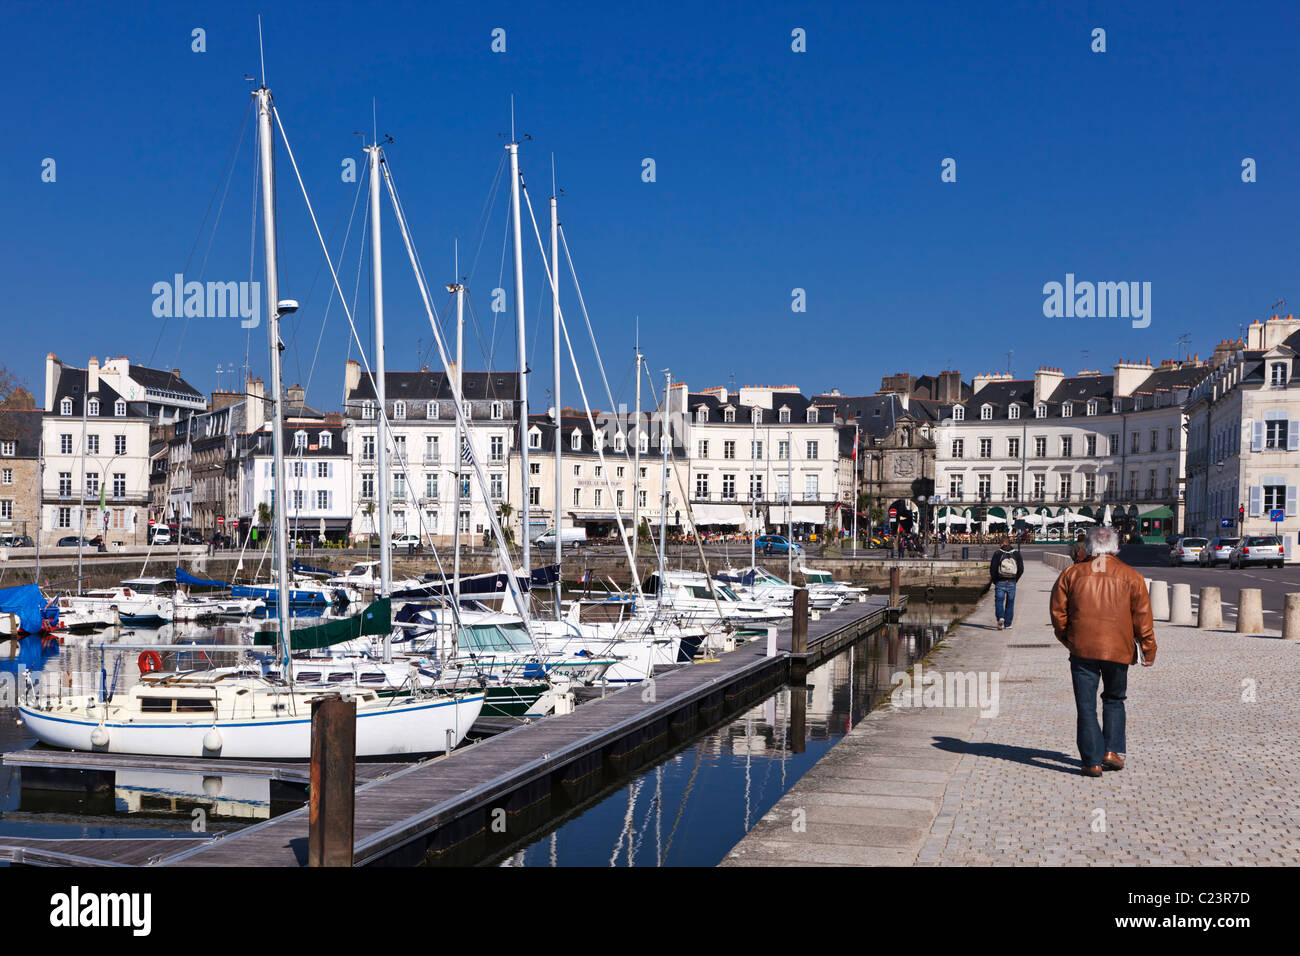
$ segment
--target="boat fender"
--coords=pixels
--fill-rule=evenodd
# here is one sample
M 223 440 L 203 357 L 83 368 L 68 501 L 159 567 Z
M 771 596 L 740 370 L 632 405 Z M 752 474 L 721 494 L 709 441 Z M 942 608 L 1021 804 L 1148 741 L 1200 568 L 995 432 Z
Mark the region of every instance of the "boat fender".
M 98 748 L 102 748 L 107 746 L 109 739 L 109 735 L 104 725 L 99 725 L 92 732 L 90 738 L 92 745 Z
M 223 744 L 223 739 L 218 729 L 214 725 L 205 735 L 202 742 L 205 752 L 219 752 Z
M 161 671 L 163 666 L 161 657 L 157 651 L 144 651 L 139 656 L 137 662 L 139 670 L 142 675 L 157 671 Z

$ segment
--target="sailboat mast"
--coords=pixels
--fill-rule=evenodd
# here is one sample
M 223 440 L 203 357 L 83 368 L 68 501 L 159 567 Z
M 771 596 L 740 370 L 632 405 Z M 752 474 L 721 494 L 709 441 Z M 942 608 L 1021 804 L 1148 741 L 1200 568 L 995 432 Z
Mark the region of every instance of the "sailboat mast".
M 559 264 L 558 257 L 558 220 L 557 197 L 553 195 L 549 200 L 553 338 L 553 365 L 555 420 L 555 511 L 555 559 L 557 570 L 555 585 L 555 612 L 557 621 L 561 619 L 561 605 L 562 583 L 561 577 L 563 540 L 561 532 L 561 509 L 563 502 L 562 452 L 561 351 L 560 307 L 558 291 Z
M 379 515 L 380 563 L 380 586 L 378 598 L 387 598 L 391 592 L 391 547 L 389 527 L 389 477 L 386 390 L 386 369 L 383 316 L 382 240 L 381 233 L 380 198 L 381 154 L 379 144 L 365 148 L 369 154 L 369 177 L 373 305 L 376 403 L 378 408 L 376 450 L 378 458 L 377 470 Z M 391 633 L 385 635 L 383 657 L 385 664 L 391 660 Z
M 641 415 L 641 380 L 640 376 L 643 358 L 639 348 L 639 321 L 638 321 L 636 346 L 635 399 L 634 431 L 635 435 L 633 499 L 633 527 L 632 550 L 634 564 L 638 553 L 640 520 L 640 466 L 640 440 L 642 428 Z
M 263 86 L 255 92 L 258 100 L 264 247 L 265 282 L 267 302 L 273 420 L 272 446 L 273 452 L 273 514 L 276 570 L 278 575 L 277 602 L 279 629 L 283 655 L 283 675 L 289 680 L 290 623 L 289 610 L 291 581 L 288 568 L 286 500 L 283 437 L 283 390 L 281 376 L 281 343 L 279 324 L 282 313 L 278 293 L 277 246 L 276 239 L 271 91 Z
M 518 143 L 513 141 L 507 145 L 510 159 L 512 225 L 514 253 L 514 282 L 516 313 L 520 402 L 519 423 L 522 503 L 521 509 L 522 555 L 524 574 L 531 576 L 530 542 L 529 537 L 530 526 L 528 444 L 528 373 L 525 336 L 526 331 L 524 301 L 518 154 Z M 557 519 L 559 504 L 557 500 L 556 507 Z M 505 573 L 512 573 L 508 567 Z
M 660 440 L 662 464 L 662 483 L 659 561 L 659 595 L 661 599 L 664 593 L 665 573 L 665 557 L 667 553 L 666 533 L 667 523 L 668 489 L 668 462 L 669 410 L 671 387 L 671 375 L 669 370 L 665 370 L 665 390 L 663 394 L 663 409 Z
M 455 436 L 452 462 L 454 470 L 454 512 L 453 600 L 457 613 L 452 615 L 452 658 L 456 656 L 458 640 L 458 619 L 461 593 L 460 570 L 460 551 L 461 543 L 460 518 L 462 483 L 461 464 L 462 425 L 460 415 L 455 413 Z M 457 316 L 456 335 L 455 395 L 463 395 L 463 327 L 464 285 L 459 281 L 458 248 L 455 256 L 457 280 L 448 288 L 456 295 L 456 312 Z

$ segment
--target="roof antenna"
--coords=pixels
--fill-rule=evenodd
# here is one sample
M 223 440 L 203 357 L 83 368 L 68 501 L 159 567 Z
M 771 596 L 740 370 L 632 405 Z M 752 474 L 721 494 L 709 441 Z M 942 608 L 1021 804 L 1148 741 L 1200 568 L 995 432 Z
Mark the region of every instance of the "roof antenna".
M 1007 357 L 1007 373 L 1009 377 L 1011 374 L 1012 357 L 1014 354 L 1014 350 L 1008 350 L 1005 354 Z
M 259 47 L 259 53 L 261 64 L 262 88 L 266 88 L 265 75 L 265 65 L 261 17 L 259 12 L 258 17 Z
M 511 129 L 511 142 L 515 142 L 515 130 L 514 107 L 514 98 L 512 93 L 510 99 Z

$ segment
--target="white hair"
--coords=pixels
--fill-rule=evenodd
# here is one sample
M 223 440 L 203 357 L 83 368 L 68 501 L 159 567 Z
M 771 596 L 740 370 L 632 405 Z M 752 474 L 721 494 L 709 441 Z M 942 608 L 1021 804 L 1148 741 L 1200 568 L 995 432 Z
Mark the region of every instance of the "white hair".
M 1119 540 L 1118 535 L 1112 527 L 1106 526 L 1100 526 L 1089 531 L 1087 539 L 1087 551 L 1090 556 L 1094 556 L 1106 554 L 1117 554 L 1119 550 Z

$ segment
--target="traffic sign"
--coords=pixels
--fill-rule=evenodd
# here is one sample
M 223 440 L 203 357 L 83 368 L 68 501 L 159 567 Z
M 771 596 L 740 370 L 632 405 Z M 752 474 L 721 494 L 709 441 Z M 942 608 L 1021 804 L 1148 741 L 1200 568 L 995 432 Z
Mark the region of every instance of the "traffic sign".
M 892 517 L 897 517 L 897 509 L 893 508 L 889 508 L 889 517 L 894 518 Z
M 1221 528 L 1230 528 L 1234 525 L 1233 519 L 1229 518 L 1221 518 Z
M 1273 522 L 1281 522 L 1284 518 L 1284 509 L 1276 508 L 1274 509 L 1270 509 L 1269 516 L 1269 520 Z
M 218 526 L 224 525 L 225 520 L 223 516 L 217 516 L 216 521 Z

